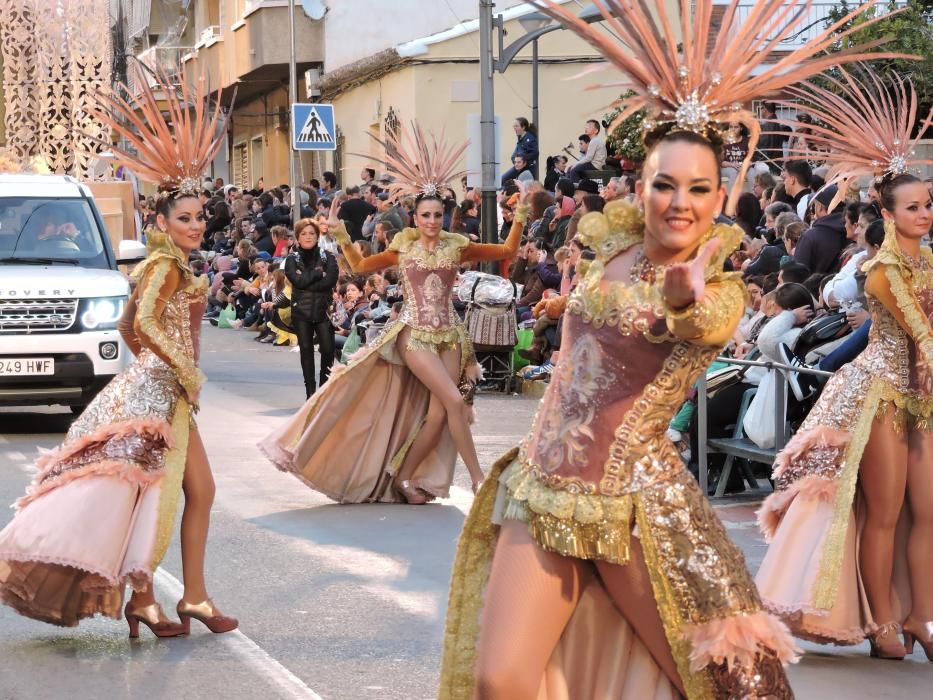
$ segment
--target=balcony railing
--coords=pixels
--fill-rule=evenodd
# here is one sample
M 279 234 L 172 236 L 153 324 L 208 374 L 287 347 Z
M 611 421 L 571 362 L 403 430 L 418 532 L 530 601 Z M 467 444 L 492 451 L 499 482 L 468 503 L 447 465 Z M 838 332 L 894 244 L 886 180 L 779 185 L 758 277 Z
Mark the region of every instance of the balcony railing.
M 827 28 L 831 12 L 840 9 L 840 4 L 832 2 L 821 2 L 812 4 L 807 15 L 801 19 L 796 28 L 780 44 L 790 50 L 801 46 L 817 36 Z M 737 20 L 740 25 L 746 20 L 758 3 L 754 2 L 739 3 L 737 14 Z M 854 1 L 848 5 L 850 10 L 854 9 L 859 3 Z M 877 10 L 881 12 L 886 11 L 887 2 Z M 728 4 L 728 0 L 722 0 L 716 4 Z M 906 5 L 906 1 L 895 3 L 899 6 Z
M 150 87 L 155 86 L 155 82 L 152 71 L 162 70 L 172 81 L 179 76 L 182 55 L 192 49 L 185 47 L 160 47 L 156 46 L 142 52 L 135 58 L 150 71 L 143 70 Z M 129 71 L 129 87 L 133 94 L 139 94 L 141 87 L 138 83 L 140 73 L 136 71 Z

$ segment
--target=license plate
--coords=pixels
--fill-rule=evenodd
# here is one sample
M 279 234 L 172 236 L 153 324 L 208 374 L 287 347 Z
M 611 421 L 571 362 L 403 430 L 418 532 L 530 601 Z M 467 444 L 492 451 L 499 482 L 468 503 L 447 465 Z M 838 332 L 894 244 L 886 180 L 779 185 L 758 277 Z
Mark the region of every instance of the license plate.
M 0 358 L 0 376 L 23 376 L 54 375 L 54 358 Z

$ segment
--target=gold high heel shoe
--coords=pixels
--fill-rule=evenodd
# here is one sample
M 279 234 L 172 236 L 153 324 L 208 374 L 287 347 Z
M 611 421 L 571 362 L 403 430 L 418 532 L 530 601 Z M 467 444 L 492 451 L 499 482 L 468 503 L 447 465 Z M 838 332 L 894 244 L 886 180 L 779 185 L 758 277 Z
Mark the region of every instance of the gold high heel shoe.
M 871 647 L 870 655 L 876 658 L 896 660 L 902 660 L 906 654 L 906 649 L 898 637 L 901 627 L 897 622 L 891 621 L 877 626 L 868 636 Z
M 903 623 L 903 633 L 905 650 L 908 655 L 913 653 L 915 642 L 919 642 L 925 653 L 928 660 L 933 662 L 933 621 L 919 622 L 910 617 Z
M 133 607 L 129 601 L 124 608 L 124 615 L 129 627 L 129 637 L 134 639 L 139 637 L 139 623 L 141 622 L 145 625 L 158 637 L 173 637 L 188 634 L 185 625 L 169 620 L 160 605 L 156 603 L 137 608 Z
M 423 505 L 427 503 L 427 497 L 418 489 L 411 484 L 410 480 L 403 480 L 395 484 L 395 489 L 405 500 L 408 504 L 415 505 Z
M 197 604 L 188 603 L 182 599 L 177 605 L 177 612 L 187 634 L 190 630 L 190 620 L 195 619 L 202 623 L 212 632 L 216 634 L 229 632 L 238 628 L 238 619 L 226 616 L 219 612 L 210 599 Z

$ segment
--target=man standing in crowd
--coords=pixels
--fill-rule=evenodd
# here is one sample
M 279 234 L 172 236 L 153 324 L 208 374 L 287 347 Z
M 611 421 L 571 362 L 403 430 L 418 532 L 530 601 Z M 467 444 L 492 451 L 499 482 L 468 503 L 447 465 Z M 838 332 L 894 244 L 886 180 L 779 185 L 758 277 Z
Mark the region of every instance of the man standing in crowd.
M 749 170 L 749 179 L 753 180 L 756 174 L 766 172 L 779 175 L 781 171 L 777 163 L 784 157 L 784 147 L 788 140 L 791 131 L 790 127 L 777 123 L 776 106 L 775 102 L 764 102 L 761 107 L 761 135 L 755 152 L 753 156 L 753 165 Z
M 365 167 L 361 171 L 361 182 L 360 187 L 364 192 L 372 185 L 376 184 L 375 181 L 376 172 L 373 168 Z
M 363 236 L 363 224 L 369 216 L 377 213 L 376 207 L 363 200 L 360 195 L 360 189 L 357 185 L 346 189 L 347 199 L 341 206 L 338 213 L 338 218 L 344 220 L 348 233 L 353 241 L 361 240 Z
M 813 222 L 810 229 L 803 234 L 794 252 L 794 260 L 807 266 L 810 272 L 823 274 L 836 271 L 839 265 L 840 255 L 847 242 L 844 217 L 842 204 L 837 205 L 834 211 L 830 212 L 828 208 L 837 193 L 837 187 L 834 185 L 824 189 L 813 198 Z
M 319 195 L 324 198 L 332 199 L 337 189 L 337 179 L 335 173 L 326 170 L 322 175 L 323 184 Z
M 377 207 L 379 212 L 378 220 L 390 228 L 399 231 L 409 226 L 407 217 L 401 210 L 395 202 L 391 201 L 388 192 L 383 192 L 378 195 Z
M 592 170 L 600 170 L 604 168 L 608 156 L 606 144 L 600 133 L 601 128 L 599 122 L 593 118 L 586 122 L 584 133 L 589 137 L 586 153 L 580 160 L 569 172 L 570 179 L 575 183 L 584 177 L 584 172 Z
M 804 221 L 811 194 L 810 186 L 812 175 L 812 171 L 808 162 L 801 160 L 791 160 L 786 162 L 782 176 L 786 193 L 793 198 L 793 205 L 800 219 Z

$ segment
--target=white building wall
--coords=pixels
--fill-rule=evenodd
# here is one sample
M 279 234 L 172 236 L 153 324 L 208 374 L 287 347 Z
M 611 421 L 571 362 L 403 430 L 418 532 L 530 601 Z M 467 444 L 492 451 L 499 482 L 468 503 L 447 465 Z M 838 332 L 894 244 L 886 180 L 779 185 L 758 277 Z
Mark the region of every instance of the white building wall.
M 327 0 L 328 10 L 325 22 L 325 70 L 329 72 L 402 43 L 450 29 L 461 22 L 477 19 L 480 0 L 381 0 Z M 497 0 L 494 13 L 522 3 L 521 0 Z

